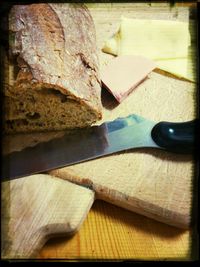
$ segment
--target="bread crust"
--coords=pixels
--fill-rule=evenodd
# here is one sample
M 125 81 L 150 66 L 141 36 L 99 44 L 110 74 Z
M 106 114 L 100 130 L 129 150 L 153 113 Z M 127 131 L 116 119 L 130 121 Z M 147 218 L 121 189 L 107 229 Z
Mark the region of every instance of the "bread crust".
M 87 8 L 84 5 L 64 3 L 66 4 L 56 3 L 58 4 L 44 4 L 16 5 L 12 7 L 9 17 L 9 30 L 11 38 L 10 49 L 10 63 L 15 59 L 17 63 L 17 72 L 15 67 L 15 76 L 13 80 L 9 81 L 9 85 L 5 91 L 5 95 L 12 101 L 31 90 L 40 90 L 44 91 L 48 89 L 54 90 L 85 107 L 93 113 L 94 121 L 101 119 L 102 114 L 101 99 L 101 90 L 99 72 L 99 66 L 96 43 L 95 27 L 91 16 Z M 87 126 L 87 113 L 85 121 Z M 6 120 L 12 120 L 11 116 Z M 50 130 L 56 129 L 51 126 Z

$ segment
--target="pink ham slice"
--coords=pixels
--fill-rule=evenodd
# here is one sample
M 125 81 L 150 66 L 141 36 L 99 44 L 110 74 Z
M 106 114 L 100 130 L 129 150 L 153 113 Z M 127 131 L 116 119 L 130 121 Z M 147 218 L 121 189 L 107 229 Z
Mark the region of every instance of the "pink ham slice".
M 140 56 L 125 55 L 127 56 L 119 56 L 111 60 L 107 65 L 102 68 L 101 73 L 101 79 L 103 84 L 117 100 L 120 103 L 130 94 L 137 85 L 141 83 L 152 70 L 156 68 L 156 64 L 151 60 L 147 58 Z

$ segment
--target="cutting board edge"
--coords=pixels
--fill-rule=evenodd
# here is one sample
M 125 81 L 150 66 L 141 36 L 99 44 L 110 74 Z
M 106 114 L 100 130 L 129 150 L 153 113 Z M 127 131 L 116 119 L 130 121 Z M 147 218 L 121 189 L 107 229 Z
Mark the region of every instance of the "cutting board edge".
M 156 208 L 158 212 L 156 213 L 149 209 L 149 212 L 144 207 L 146 206 L 150 206 L 149 203 L 146 202 L 140 199 L 134 198 L 132 198 L 131 203 L 128 203 L 126 199 L 121 200 L 117 199 L 116 200 L 103 195 L 99 196 L 97 192 L 96 198 L 112 204 L 121 208 L 123 208 L 129 211 L 134 212 L 138 214 L 162 223 L 175 227 L 187 230 L 191 227 L 191 214 L 182 214 L 168 210 L 165 210 L 165 212 L 169 212 L 169 219 L 163 217 L 159 215 L 159 211 L 163 211 L 163 208 L 152 204 L 151 203 L 151 208 L 154 210 Z M 170 218 L 174 216 L 177 219 L 173 221 Z
M 125 209 L 145 216 L 160 222 L 176 227 L 184 229 L 189 229 L 191 225 L 191 212 L 186 213 L 182 213 L 166 209 L 165 210 L 161 207 L 152 203 L 150 204 L 144 200 L 133 196 L 129 196 L 123 193 L 113 189 L 109 189 L 97 183 L 93 183 L 91 179 L 81 178 L 76 175 L 66 171 L 66 167 L 61 169 L 51 171 L 50 174 L 60 178 L 71 182 L 84 187 L 89 188 L 95 192 L 95 199 L 103 200 L 104 201 L 120 207 Z M 163 212 L 165 212 L 165 217 L 163 216 Z M 73 180 L 75 177 L 75 181 Z

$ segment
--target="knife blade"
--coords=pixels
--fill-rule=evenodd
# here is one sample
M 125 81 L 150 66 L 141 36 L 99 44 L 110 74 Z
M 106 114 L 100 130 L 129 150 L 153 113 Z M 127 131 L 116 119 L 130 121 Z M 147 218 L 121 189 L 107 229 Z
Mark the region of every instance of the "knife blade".
M 20 151 L 10 153 L 2 157 L 2 180 L 9 180 L 37 173 L 46 172 L 55 169 L 90 160 L 111 154 L 122 151 L 137 148 L 155 148 L 177 153 L 193 153 L 195 146 L 195 131 L 197 123 L 196 120 L 185 122 L 174 123 L 170 122 L 155 122 L 144 118 L 136 114 L 132 114 L 128 116 L 104 123 L 99 126 L 94 126 L 84 129 L 75 130 L 70 133 L 66 133 L 64 136 L 45 142 L 40 143 L 32 147 L 28 147 Z

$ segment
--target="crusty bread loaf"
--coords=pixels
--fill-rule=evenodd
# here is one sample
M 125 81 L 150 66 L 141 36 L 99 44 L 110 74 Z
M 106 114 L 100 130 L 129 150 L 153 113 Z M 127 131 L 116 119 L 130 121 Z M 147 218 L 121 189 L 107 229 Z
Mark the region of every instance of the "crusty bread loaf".
M 65 4 L 58 3 L 56 4 L 43 4 L 17 5 L 13 6 L 10 12 L 9 17 L 10 50 L 8 82 L 5 89 L 5 131 L 8 133 L 51 130 L 59 130 L 69 128 L 84 127 L 90 125 L 101 118 L 101 91 L 98 64 L 98 60 L 96 43 L 95 28 L 92 18 L 87 8 L 83 5 Z

